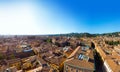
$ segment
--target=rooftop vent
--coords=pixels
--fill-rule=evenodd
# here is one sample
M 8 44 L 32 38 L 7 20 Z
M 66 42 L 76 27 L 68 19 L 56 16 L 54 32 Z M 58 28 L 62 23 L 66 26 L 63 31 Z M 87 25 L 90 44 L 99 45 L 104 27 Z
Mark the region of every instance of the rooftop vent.
M 117 64 L 120 65 L 120 61 L 118 61 Z
M 84 60 L 88 61 L 89 59 L 89 57 L 85 55 L 81 54 L 78 56 L 79 61 L 80 60 Z
M 113 52 L 109 50 L 105 50 L 106 54 L 111 54 Z
M 83 47 L 82 46 L 82 51 L 86 51 L 90 48 L 87 46 Z

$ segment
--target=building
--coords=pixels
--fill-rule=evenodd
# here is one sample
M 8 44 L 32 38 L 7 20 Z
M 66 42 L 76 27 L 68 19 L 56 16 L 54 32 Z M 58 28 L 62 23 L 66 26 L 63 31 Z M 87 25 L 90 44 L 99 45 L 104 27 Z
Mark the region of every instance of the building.
M 4 72 L 17 72 L 17 70 L 15 66 L 7 68 Z
M 77 47 L 73 52 L 71 56 L 70 54 L 70 56 L 64 63 L 64 72 L 91 72 L 95 71 L 94 64 L 94 59 L 93 52 L 90 48 L 86 47 Z M 86 48 L 88 49 L 85 49 Z
M 21 68 L 21 63 L 22 65 L 21 60 L 22 59 L 18 58 L 16 59 L 6 60 L 8 68 L 9 67 L 15 66 L 18 70 L 19 69 Z
M 120 46 L 111 46 L 113 47 L 109 46 L 111 45 L 105 44 L 106 45 L 102 44 L 106 42 L 102 41 L 101 42 L 101 43 L 96 42 L 95 44 L 96 48 L 95 47 L 96 50 L 100 55 L 103 62 L 102 70 L 105 72 L 120 72 L 120 54 L 119 49 L 120 51 Z M 109 40 L 110 40 L 110 39 L 109 38 Z

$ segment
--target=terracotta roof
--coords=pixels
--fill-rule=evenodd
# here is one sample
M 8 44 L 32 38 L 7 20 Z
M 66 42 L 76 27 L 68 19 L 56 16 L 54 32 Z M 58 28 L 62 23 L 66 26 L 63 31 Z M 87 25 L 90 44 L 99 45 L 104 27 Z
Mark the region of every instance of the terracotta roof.
M 72 53 L 68 58 L 70 58 L 74 56 L 75 56 L 75 54 L 79 51 L 80 47 L 79 45 Z
M 38 60 L 39 60 L 41 64 L 46 64 L 46 63 L 42 58 L 38 58 Z
M 120 72 L 120 66 L 117 62 L 117 60 L 120 60 L 120 58 L 119 53 L 115 52 L 117 51 L 113 49 L 115 48 L 112 48 L 108 45 L 104 46 L 103 47 L 101 46 L 97 46 L 96 50 L 98 51 L 103 59 L 103 60 L 107 62 L 107 64 L 113 72 Z M 111 54 L 107 54 L 106 55 L 105 50 L 110 51 L 111 51 Z M 98 45 L 99 45 L 99 44 L 98 43 Z
M 105 61 L 106 61 L 110 68 L 114 71 L 117 65 L 116 65 L 114 61 L 110 59 L 106 59 Z
M 7 63 L 13 64 L 12 63 L 20 62 L 21 61 L 20 58 L 15 59 L 7 60 Z
M 120 72 L 120 65 L 118 66 L 117 66 L 114 72 Z
M 106 58 L 106 54 L 105 53 L 102 49 L 103 48 L 97 47 L 96 49 L 102 57 L 104 60 Z
M 94 70 L 94 63 L 88 62 L 84 60 L 73 59 L 68 61 L 67 61 L 64 63 L 75 67 L 77 67 L 87 69 Z

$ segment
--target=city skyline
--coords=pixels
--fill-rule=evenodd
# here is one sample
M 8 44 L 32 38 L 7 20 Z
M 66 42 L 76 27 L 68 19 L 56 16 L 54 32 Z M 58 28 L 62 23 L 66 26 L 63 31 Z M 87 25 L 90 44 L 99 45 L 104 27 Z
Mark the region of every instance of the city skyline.
M 26 35 L 33 34 L 55 34 L 76 32 L 81 33 L 85 32 L 92 33 L 102 33 L 115 32 L 120 31 L 119 26 L 120 28 L 120 11 L 119 6 L 120 8 L 119 1 L 116 0 L 112 1 L 113 0 L 107 1 L 109 0 L 103 1 L 105 0 L 97 1 L 93 0 L 89 1 L 85 0 L 84 1 L 74 0 L 39 0 L 41 1 L 36 0 L 32 1 L 34 0 L 27 1 L 29 0 L 18 0 L 20 1 L 12 0 L 7 0 L 3 1 L 0 1 L 0 34 L 8 34 L 12 35 L 17 34 L 17 35 L 26 34 Z

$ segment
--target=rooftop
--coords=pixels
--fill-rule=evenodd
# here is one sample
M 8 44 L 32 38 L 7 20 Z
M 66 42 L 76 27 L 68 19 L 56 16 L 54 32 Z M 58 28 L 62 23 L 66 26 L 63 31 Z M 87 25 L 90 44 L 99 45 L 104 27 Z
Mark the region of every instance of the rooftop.
M 66 59 L 65 64 L 76 67 L 84 69 L 94 70 L 94 62 L 93 51 L 91 50 L 87 47 L 87 51 L 86 49 L 85 51 L 81 49 L 84 47 L 77 47 L 74 51 L 70 56 L 73 56 L 71 58 L 73 59 L 68 58 L 71 60 L 67 60 Z
M 113 72 L 120 72 L 120 63 L 119 65 L 120 61 L 120 56 L 119 52 L 120 46 L 118 45 L 119 46 L 109 45 L 107 44 L 103 45 L 104 41 L 107 40 L 111 41 L 112 39 L 112 41 L 116 40 L 117 42 L 117 39 L 111 38 L 107 38 L 106 40 L 105 38 L 103 42 L 102 39 L 100 43 L 96 42 L 95 45 L 96 43 L 96 50 L 98 51 L 102 58 L 104 62 L 108 63 L 107 64 Z
M 94 64 L 90 62 L 88 62 L 84 60 L 73 59 L 64 63 L 75 67 L 76 67 L 84 69 L 94 70 Z

